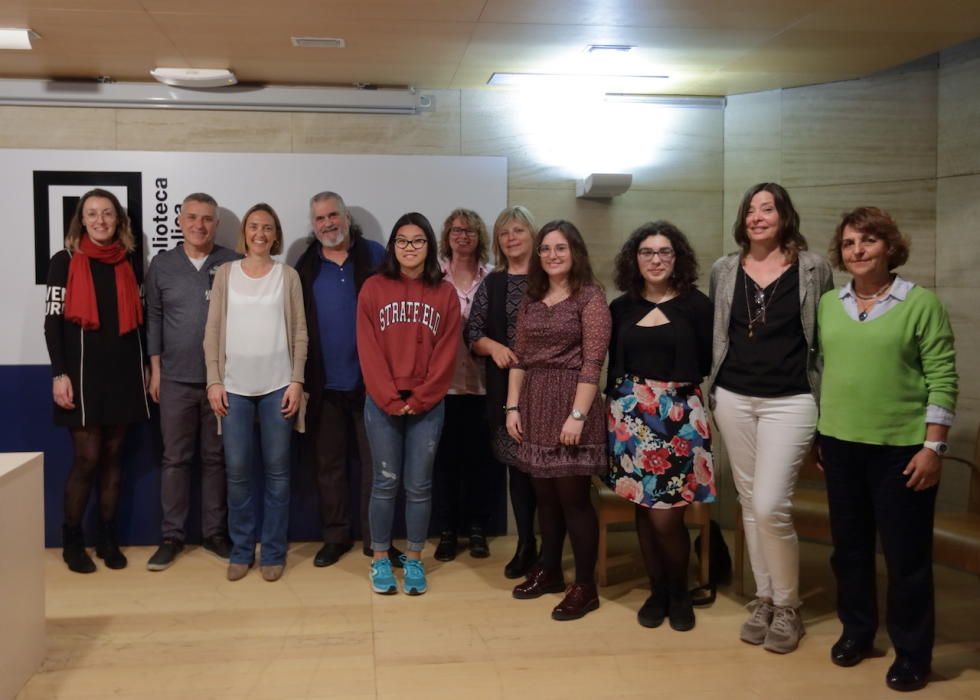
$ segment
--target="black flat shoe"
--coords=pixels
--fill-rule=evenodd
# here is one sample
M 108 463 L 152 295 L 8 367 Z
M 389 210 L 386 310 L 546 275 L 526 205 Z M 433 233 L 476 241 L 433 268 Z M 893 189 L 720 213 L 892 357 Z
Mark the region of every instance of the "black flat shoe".
M 528 543 L 518 542 L 517 548 L 513 557 L 505 567 L 504 572 L 506 578 L 511 579 L 516 579 L 527 575 L 531 568 L 535 563 L 538 557 L 537 544 L 535 539 Z
M 923 666 L 914 662 L 906 657 L 898 657 L 889 669 L 886 675 L 886 684 L 890 689 L 901 692 L 908 692 L 920 690 L 927 685 L 931 669 L 927 666 Z
M 637 616 L 637 620 L 640 625 L 649 628 L 656 628 L 662 625 L 668 613 L 668 601 L 665 587 L 654 587 L 650 595 L 638 611 Z
M 474 558 L 486 558 L 490 556 L 490 551 L 486 537 L 481 529 L 475 527 L 471 529 L 468 542 L 470 556 Z
M 831 660 L 834 664 L 843 667 L 851 667 L 856 665 L 862 661 L 869 653 L 872 649 L 872 645 L 861 643 L 856 639 L 844 636 L 841 636 L 837 642 L 833 645 L 830 652 Z
M 314 566 L 319 567 L 324 567 L 332 565 L 338 562 L 340 558 L 352 548 L 352 543 L 325 543 L 317 553 L 314 559 Z
M 434 554 L 435 560 L 446 562 L 454 560 L 457 556 L 458 544 L 457 536 L 451 532 L 443 532 Z
M 668 601 L 668 616 L 670 627 L 676 631 L 689 631 L 693 629 L 696 621 L 690 593 L 685 588 L 682 592 L 671 594 Z

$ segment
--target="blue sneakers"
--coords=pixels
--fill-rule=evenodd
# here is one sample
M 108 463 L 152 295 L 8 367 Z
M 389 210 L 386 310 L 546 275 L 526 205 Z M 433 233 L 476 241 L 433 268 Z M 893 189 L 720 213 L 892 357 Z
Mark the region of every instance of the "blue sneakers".
M 370 576 L 372 588 L 374 592 L 379 594 L 388 595 L 397 593 L 397 583 L 393 573 L 391 563 L 389 558 L 385 557 L 380 559 L 373 559 L 371 565 Z M 424 584 L 424 574 L 423 576 L 423 586 Z
M 402 560 L 404 573 L 403 582 L 403 592 L 408 595 L 420 595 L 425 593 L 427 589 L 427 584 L 424 566 L 420 560 L 410 559 L 403 555 L 400 559 Z

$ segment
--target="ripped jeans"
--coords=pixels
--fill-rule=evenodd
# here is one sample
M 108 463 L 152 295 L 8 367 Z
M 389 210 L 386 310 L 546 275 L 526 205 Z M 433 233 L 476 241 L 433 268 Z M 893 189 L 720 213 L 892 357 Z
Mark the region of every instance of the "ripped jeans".
M 365 400 L 364 421 L 373 461 L 373 480 L 369 508 L 369 519 L 372 550 L 388 551 L 391 545 L 391 534 L 399 481 L 403 479 L 406 496 L 405 515 L 406 519 L 407 549 L 414 552 L 422 552 L 425 542 L 430 521 L 433 464 L 442 429 L 444 416 L 444 401 L 422 415 L 392 416 L 382 411 L 368 395 Z

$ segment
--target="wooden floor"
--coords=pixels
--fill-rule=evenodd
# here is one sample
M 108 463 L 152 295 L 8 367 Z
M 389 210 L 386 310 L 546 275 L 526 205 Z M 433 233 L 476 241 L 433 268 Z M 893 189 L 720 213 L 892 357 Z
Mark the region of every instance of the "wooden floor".
M 804 617 L 808 632 L 798 652 L 780 657 L 737 640 L 746 602 L 723 590 L 713 608 L 699 610 L 696 629 L 687 633 L 639 627 L 634 615 L 648 592 L 632 554 L 634 535 L 617 532 L 611 544 L 618 553 L 614 584 L 602 590 L 602 608 L 577 622 L 553 622 L 548 615 L 558 595 L 530 601 L 515 601 L 501 569 L 514 548 L 512 537 L 491 540 L 492 558 L 478 561 L 465 554 L 447 565 L 428 560 L 430 591 L 422 597 L 373 595 L 367 581 L 368 561 L 357 548 L 333 568 L 314 569 L 315 543 L 293 545 L 286 574 L 279 583 L 265 583 L 255 571 L 238 583 L 225 581 L 225 565 L 198 548 L 190 548 L 168 572 L 150 573 L 144 567 L 151 548 L 129 548 L 130 567 L 117 573 L 102 568 L 90 576 L 68 573 L 57 550 L 47 551 L 48 656 L 18 697 L 22 700 L 41 698 L 400 698 L 690 698 L 695 700 L 896 698 L 883 682 L 892 654 L 885 634 L 878 635 L 879 656 L 848 670 L 832 666 L 827 655 L 840 630 L 833 612 L 827 547 L 803 544 Z M 980 579 L 937 566 L 938 635 L 934 679 L 918 698 L 980 699 Z

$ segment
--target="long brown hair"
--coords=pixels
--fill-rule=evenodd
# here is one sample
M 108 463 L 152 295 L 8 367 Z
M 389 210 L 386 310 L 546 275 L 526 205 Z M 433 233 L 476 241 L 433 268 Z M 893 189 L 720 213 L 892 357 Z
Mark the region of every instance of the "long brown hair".
M 549 233 L 557 231 L 562 234 L 568 243 L 572 260 L 572 264 L 568 278 L 570 295 L 574 296 L 584 287 L 592 285 L 600 286 L 593 272 L 584 240 L 580 232 L 574 224 L 565 220 L 554 220 L 545 224 L 538 232 L 534 240 L 534 250 L 529 265 L 527 294 L 530 299 L 538 301 L 544 297 L 549 287 L 549 279 L 541 264 L 540 257 L 537 252 L 543 240 Z
M 743 197 L 733 228 L 733 237 L 740 247 L 743 257 L 748 254 L 750 243 L 747 232 L 746 220 L 753 197 L 763 191 L 771 193 L 780 221 L 778 244 L 790 263 L 797 261 L 799 251 L 808 249 L 807 241 L 800 231 L 800 218 L 787 191 L 779 183 L 763 182 L 750 187 Z
M 129 217 L 116 196 L 109 191 L 99 188 L 95 188 L 83 194 L 79 201 L 70 223 L 65 239 L 65 248 L 72 252 L 76 252 L 82 235 L 85 231 L 83 220 L 83 210 L 87 200 L 94 197 L 104 198 L 110 201 L 115 211 L 116 217 L 116 225 L 115 236 L 127 252 L 135 251 L 135 238 L 133 234 Z

